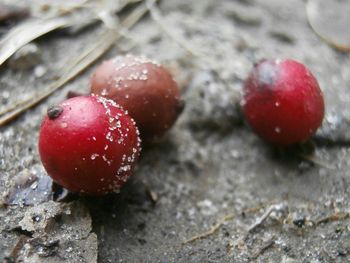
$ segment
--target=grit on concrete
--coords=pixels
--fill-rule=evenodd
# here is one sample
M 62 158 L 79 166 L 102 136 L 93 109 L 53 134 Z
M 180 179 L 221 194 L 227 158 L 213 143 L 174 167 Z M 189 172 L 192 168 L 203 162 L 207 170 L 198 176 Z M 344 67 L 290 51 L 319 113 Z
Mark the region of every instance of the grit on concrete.
M 161 26 L 147 16 L 128 33 L 129 37 L 110 51 L 104 58 L 127 52 L 146 55 L 168 66 L 182 85 L 186 107 L 176 124 L 162 141 L 144 150 L 136 172 L 119 194 L 102 198 L 80 198 L 72 203 L 60 203 L 49 201 L 36 206 L 13 206 L 0 208 L 0 259 L 10 256 L 16 244 L 26 243 L 17 256 L 26 262 L 134 262 L 350 262 L 350 221 L 347 216 L 350 211 L 350 152 L 348 147 L 350 116 L 350 63 L 349 54 L 338 52 L 320 40 L 309 27 L 305 13 L 305 0 L 208 1 L 182 1 L 162 1 L 160 8 L 163 15 L 162 25 L 180 42 L 190 46 L 200 57 L 192 56 L 163 30 Z M 318 79 L 326 100 L 326 117 L 319 135 L 330 140 L 340 140 L 345 143 L 324 144 L 317 139 L 315 155 L 322 164 L 313 164 L 296 157 L 284 156 L 261 141 L 242 123 L 238 108 L 243 80 L 255 61 L 264 58 L 287 58 L 297 59 L 305 63 Z M 5 193 L 13 177 L 22 173 L 45 174 L 38 157 L 37 140 L 41 120 L 48 106 L 62 101 L 69 90 L 87 92 L 92 68 L 39 105 L 0 130 L 0 190 Z M 67 59 L 96 37 L 97 26 L 76 35 L 54 33 L 36 42 L 40 49 L 43 67 L 48 70 L 44 76 L 36 76 L 32 70 L 15 71 L 7 67 L 2 68 L 0 74 L 2 109 L 15 101 L 34 94 L 47 86 L 58 73 Z M 283 203 L 287 210 L 274 212 L 259 226 L 247 234 L 247 229 L 258 220 L 271 205 Z M 185 240 L 208 230 L 226 216 L 234 215 L 210 235 L 184 244 Z

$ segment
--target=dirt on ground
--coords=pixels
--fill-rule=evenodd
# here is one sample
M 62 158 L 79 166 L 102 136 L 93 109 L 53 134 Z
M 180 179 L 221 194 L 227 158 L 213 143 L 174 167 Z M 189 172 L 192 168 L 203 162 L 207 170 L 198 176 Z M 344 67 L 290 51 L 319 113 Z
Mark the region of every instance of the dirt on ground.
M 350 53 L 341 52 L 321 40 L 309 26 L 305 9 L 306 1 L 298 0 L 231 0 L 209 1 L 166 0 L 156 5 L 151 16 L 147 13 L 132 29 L 123 31 L 123 37 L 90 68 L 39 104 L 0 128 L 0 191 L 3 195 L 3 204 L 0 210 L 0 259 L 4 262 L 210 262 L 274 262 L 293 263 L 350 262 L 350 147 L 350 89 Z M 68 196 L 62 189 L 51 192 L 52 184 L 40 162 L 37 145 L 41 120 L 48 107 L 65 99 L 68 91 L 88 93 L 90 74 L 103 59 L 126 53 L 143 54 L 159 61 L 169 68 L 180 85 L 186 106 L 175 125 L 162 140 L 153 145 L 144 147 L 140 161 L 134 174 L 118 194 L 102 197 Z M 244 122 L 240 109 L 243 82 L 255 62 L 264 58 L 292 58 L 303 62 L 315 75 L 324 94 L 326 109 L 323 125 L 308 146 L 314 152 L 303 154 L 276 149 L 260 140 Z M 0 68 L 0 111 L 26 98 L 36 96 L 59 77 L 67 62 L 89 44 L 97 41 L 102 25 L 98 22 L 79 30 L 57 30 L 34 41 L 34 46 L 28 48 L 33 66 L 16 58 L 16 54 Z M 141 3 L 137 2 L 119 13 L 123 18 Z M 13 24 L 7 23 L 0 25 L 0 33 L 2 38 Z M 25 6 L 27 1 L 18 1 Z

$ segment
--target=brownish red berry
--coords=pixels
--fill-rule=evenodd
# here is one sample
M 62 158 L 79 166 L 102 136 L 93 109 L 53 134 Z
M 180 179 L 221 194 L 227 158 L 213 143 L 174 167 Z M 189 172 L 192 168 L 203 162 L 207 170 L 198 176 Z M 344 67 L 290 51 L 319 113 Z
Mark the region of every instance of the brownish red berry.
M 182 109 L 183 104 L 180 100 L 180 91 L 177 84 L 173 79 L 168 70 L 158 63 L 143 56 L 137 56 L 127 55 L 125 56 L 118 56 L 113 59 L 103 62 L 96 70 L 92 76 L 91 81 L 91 93 L 100 95 L 113 100 L 122 106 L 134 119 L 140 130 L 142 138 L 147 140 L 151 140 L 156 137 L 160 137 L 173 125 Z

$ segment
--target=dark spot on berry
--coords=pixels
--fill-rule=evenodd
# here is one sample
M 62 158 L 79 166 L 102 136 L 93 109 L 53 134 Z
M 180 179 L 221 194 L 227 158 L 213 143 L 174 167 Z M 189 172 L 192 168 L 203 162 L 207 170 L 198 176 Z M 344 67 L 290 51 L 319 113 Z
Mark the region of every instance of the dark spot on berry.
M 60 106 L 52 106 L 48 108 L 47 113 L 49 119 L 52 120 L 53 120 L 59 117 L 63 111 L 63 108 Z

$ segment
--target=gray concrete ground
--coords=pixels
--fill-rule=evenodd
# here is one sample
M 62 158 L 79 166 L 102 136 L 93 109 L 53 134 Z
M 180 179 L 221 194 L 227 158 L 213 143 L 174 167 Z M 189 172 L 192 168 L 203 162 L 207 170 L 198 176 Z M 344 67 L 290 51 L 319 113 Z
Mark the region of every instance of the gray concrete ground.
M 305 1 L 298 0 L 182 1 L 162 1 L 160 8 L 164 17 L 161 26 L 148 16 L 142 20 L 128 33 L 129 38 L 120 42 L 104 58 L 127 52 L 146 55 L 160 61 L 171 69 L 182 86 L 186 108 L 174 127 L 161 142 L 144 150 L 135 174 L 118 195 L 101 198 L 78 197 L 72 203 L 47 201 L 35 206 L 18 205 L 4 206 L 0 211 L 0 259 L 7 263 L 16 258 L 18 262 L 282 262 L 350 262 L 350 226 L 348 217 L 350 210 L 349 140 L 350 108 L 350 63 L 349 54 L 337 51 L 319 39 L 309 27 L 305 12 Z M 254 62 L 262 58 L 294 58 L 306 64 L 318 79 L 326 100 L 326 114 L 323 126 L 314 142 L 316 163 L 273 149 L 256 137 L 242 121 L 238 108 L 243 81 Z M 41 119 L 48 106 L 62 101 L 69 90 L 87 92 L 92 68 L 13 122 L 0 129 L 0 192 L 6 193 L 17 176 L 46 176 L 38 158 L 37 141 Z M 45 88 L 59 72 L 67 60 L 95 38 L 99 27 L 92 27 L 76 35 L 55 33 L 36 41 L 41 53 L 41 65 L 47 72 L 42 76 L 33 70 L 13 70 L 9 65 L 0 69 L 0 97 L 2 109 L 19 99 L 23 99 Z M 262 224 L 248 231 L 270 208 L 275 208 Z M 186 243 L 191 238 L 209 230 L 216 225 L 212 233 Z M 183 47 L 184 43 L 200 56 L 192 56 Z M 162 26 L 181 42 L 182 47 L 163 30 Z

